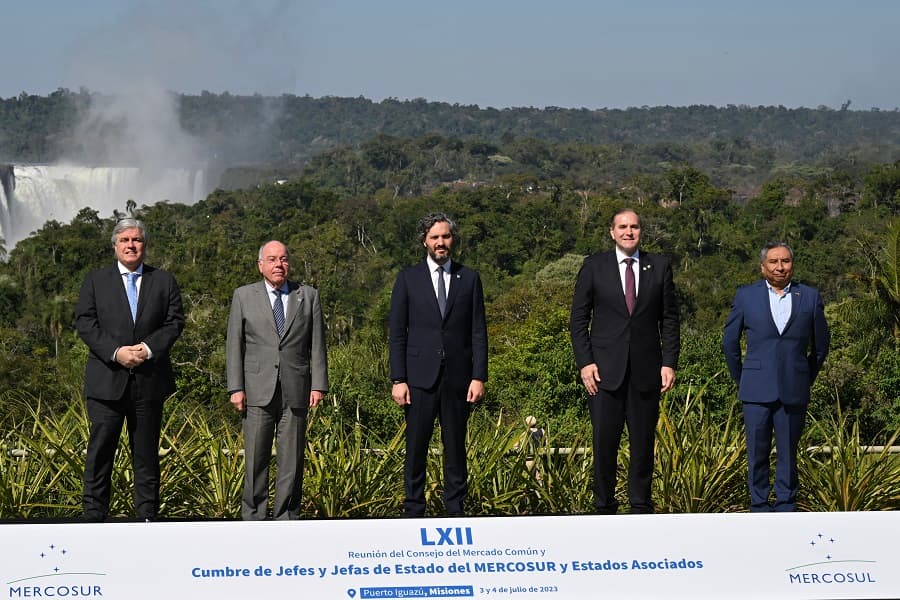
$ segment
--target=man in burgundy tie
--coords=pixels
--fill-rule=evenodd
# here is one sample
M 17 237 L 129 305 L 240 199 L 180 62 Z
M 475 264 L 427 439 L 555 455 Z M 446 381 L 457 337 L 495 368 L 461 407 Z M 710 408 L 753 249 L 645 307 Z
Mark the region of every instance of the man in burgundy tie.
M 630 208 L 614 214 L 609 232 L 616 245 L 615 251 L 600 252 L 586 258 L 577 278 L 570 320 L 570 333 L 577 365 L 587 393 L 593 430 L 594 478 L 594 509 L 599 514 L 617 513 L 616 484 L 617 454 L 624 426 L 628 427 L 630 450 L 628 497 L 632 513 L 653 513 L 651 489 L 654 458 L 653 451 L 660 396 L 674 385 L 680 343 L 679 317 L 670 258 L 640 251 L 641 225 L 639 216 Z

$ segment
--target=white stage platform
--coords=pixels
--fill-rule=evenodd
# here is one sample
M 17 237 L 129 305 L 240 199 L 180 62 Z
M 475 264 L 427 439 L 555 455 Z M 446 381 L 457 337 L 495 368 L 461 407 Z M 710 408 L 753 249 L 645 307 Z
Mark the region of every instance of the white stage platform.
M 366 520 L 314 520 L 290 522 L 180 522 L 81 524 L 7 524 L 0 526 L 0 579 L 3 598 L 84 598 L 108 600 L 306 598 L 318 600 L 388 598 L 501 598 L 561 600 L 608 598 L 808 598 L 825 599 L 900 598 L 900 512 L 864 513 L 718 514 Z

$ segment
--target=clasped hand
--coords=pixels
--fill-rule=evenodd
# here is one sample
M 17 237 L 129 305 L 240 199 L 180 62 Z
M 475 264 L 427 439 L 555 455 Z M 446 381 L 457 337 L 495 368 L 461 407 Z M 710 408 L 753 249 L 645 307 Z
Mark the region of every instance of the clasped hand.
M 148 356 L 146 347 L 142 344 L 138 344 L 130 346 L 121 346 L 116 353 L 115 360 L 124 367 L 132 369 L 140 365 L 147 360 Z

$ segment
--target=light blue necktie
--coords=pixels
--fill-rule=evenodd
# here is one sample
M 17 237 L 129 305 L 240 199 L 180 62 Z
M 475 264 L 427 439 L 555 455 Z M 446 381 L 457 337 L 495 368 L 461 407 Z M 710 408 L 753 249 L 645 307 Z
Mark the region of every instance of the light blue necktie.
M 130 272 L 126 274 L 127 280 L 126 291 L 129 304 L 133 321 L 136 322 L 136 317 L 138 301 L 138 291 L 136 283 L 137 277 L 141 274 L 134 272 Z
M 280 289 L 274 290 L 275 296 L 275 300 L 273 304 L 273 313 L 275 322 L 279 337 L 283 335 L 285 323 L 284 305 L 281 297 L 282 293 Z

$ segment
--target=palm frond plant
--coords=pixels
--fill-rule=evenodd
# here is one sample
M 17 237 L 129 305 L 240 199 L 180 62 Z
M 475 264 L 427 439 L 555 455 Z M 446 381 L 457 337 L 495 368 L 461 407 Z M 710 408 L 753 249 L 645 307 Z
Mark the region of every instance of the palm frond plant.
M 900 455 L 891 454 L 891 448 L 900 438 L 900 429 L 889 436 L 885 445 L 879 448 L 873 448 L 861 441 L 858 421 L 851 422 L 838 410 L 837 416 L 826 420 L 813 420 L 804 437 L 824 440 L 824 442 L 800 452 L 798 459 L 798 466 L 801 487 L 797 506 L 806 511 L 843 511 L 900 510 Z
M 656 441 L 657 449 L 654 489 L 658 510 L 673 513 L 725 512 L 742 510 L 747 503 L 746 478 L 746 457 L 742 417 L 733 405 L 724 420 L 707 409 L 703 400 L 705 386 L 690 385 L 683 401 L 677 404 L 672 401 L 676 397 L 670 393 L 662 397 Z
M 0 465 L 3 475 L 0 479 L 0 518 L 51 518 L 77 515 L 81 511 L 81 480 L 83 472 L 83 451 L 86 446 L 87 424 L 83 411 L 74 406 L 59 415 L 44 414 L 40 401 L 26 408 L 27 417 L 18 428 L 6 435 Z
M 385 517 L 398 515 L 403 495 L 402 472 L 404 440 L 402 430 L 383 443 L 376 443 L 376 447 L 369 447 L 367 433 L 358 422 L 351 428 L 345 428 L 338 412 L 324 412 L 321 408 L 311 413 L 308 433 L 303 496 L 307 515 L 325 517 Z
M 161 510 L 166 516 L 184 518 L 237 518 L 240 513 L 240 499 L 244 474 L 244 462 L 242 454 L 243 440 L 241 430 L 227 423 L 214 419 L 205 409 L 197 408 L 191 412 L 176 419 L 171 417 L 164 423 L 161 435 Z

